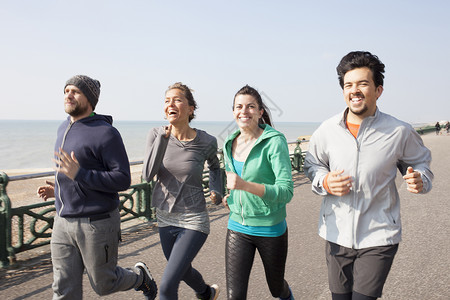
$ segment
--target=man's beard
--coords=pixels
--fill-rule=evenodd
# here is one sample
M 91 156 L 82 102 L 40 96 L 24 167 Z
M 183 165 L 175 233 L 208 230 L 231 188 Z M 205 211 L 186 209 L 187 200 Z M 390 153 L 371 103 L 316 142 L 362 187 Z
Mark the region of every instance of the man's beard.
M 78 104 L 75 107 L 71 108 L 66 108 L 65 111 L 68 114 L 73 117 L 77 117 L 82 115 L 85 114 L 88 108 L 86 106 L 82 106 Z
M 365 114 L 368 110 L 368 109 L 367 105 L 364 105 L 361 109 L 356 111 L 351 108 L 351 105 L 349 108 L 351 112 L 355 115 L 361 115 Z

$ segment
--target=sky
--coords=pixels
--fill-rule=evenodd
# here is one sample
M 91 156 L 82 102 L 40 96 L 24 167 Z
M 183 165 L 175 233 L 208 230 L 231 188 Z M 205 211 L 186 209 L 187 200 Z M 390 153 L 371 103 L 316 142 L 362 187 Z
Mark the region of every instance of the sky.
M 77 74 L 83 74 L 99 80 L 102 86 L 96 113 L 112 115 L 116 120 L 156 121 L 163 120 L 164 93 L 169 85 L 180 81 L 192 88 L 199 108 L 196 113 L 198 121 L 232 121 L 232 98 L 240 88 L 247 84 L 259 90 L 270 109 L 274 121 L 305 122 L 320 122 L 343 110 L 346 105 L 337 79 L 336 68 L 341 58 L 350 51 L 363 50 L 376 54 L 386 66 L 384 91 L 378 102 L 379 109 L 409 123 L 429 123 L 450 119 L 450 100 L 445 88 L 450 86 L 450 1 L 443 0 L 315 1 L 175 1 L 98 0 L 78 1 L 49 0 L 0 0 L 0 119 L 37 120 L 57 120 L 66 118 L 63 105 L 63 90 L 66 80 Z

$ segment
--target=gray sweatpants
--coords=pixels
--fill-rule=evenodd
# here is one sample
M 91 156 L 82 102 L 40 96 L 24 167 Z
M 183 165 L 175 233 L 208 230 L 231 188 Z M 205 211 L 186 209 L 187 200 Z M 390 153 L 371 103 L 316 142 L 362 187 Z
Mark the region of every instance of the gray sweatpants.
M 137 268 L 128 269 L 117 267 L 118 253 L 118 246 L 120 235 L 120 219 L 119 210 L 112 211 L 109 218 L 93 221 L 88 218 L 71 218 L 55 217 L 51 241 L 51 252 L 54 276 L 53 289 L 53 300 L 62 299 L 77 300 L 82 299 L 82 276 L 85 269 L 87 273 L 92 287 L 98 295 L 104 295 L 137 287 L 142 283 L 143 276 Z

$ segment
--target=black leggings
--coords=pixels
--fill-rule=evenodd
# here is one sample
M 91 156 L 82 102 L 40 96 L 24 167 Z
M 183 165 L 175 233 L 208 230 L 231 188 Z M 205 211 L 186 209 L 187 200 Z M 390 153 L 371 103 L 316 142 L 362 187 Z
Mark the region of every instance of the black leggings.
M 250 274 L 254 259 L 255 251 L 257 248 L 263 263 L 267 282 L 271 293 L 273 297 L 287 297 L 290 295 L 288 283 L 284 279 L 285 266 L 286 262 L 288 245 L 288 234 L 287 229 L 284 234 L 278 237 L 265 237 L 253 236 L 229 230 L 228 229 L 226 240 L 226 275 L 227 295 L 228 299 L 237 299 L 239 300 L 246 299 Z

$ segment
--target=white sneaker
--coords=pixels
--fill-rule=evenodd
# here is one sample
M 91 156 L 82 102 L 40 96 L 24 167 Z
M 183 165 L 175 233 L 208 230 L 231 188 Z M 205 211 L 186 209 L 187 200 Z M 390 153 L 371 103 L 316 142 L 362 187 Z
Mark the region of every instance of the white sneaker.
M 210 300 L 215 300 L 217 299 L 220 292 L 219 286 L 216 284 L 214 284 L 210 286 L 211 288 L 211 293 Z

